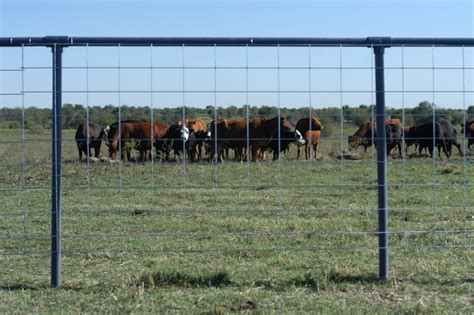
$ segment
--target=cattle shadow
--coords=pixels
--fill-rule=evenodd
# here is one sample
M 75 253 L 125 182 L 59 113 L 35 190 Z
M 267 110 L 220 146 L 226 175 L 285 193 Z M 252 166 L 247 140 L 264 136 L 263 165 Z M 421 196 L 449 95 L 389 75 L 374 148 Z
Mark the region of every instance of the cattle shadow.
M 37 291 L 46 289 L 49 287 L 43 286 L 38 286 L 36 287 L 28 285 L 22 284 L 14 284 L 10 285 L 0 286 L 0 290 L 3 291 Z
M 0 286 L 0 291 L 12 292 L 21 291 L 30 291 L 34 292 L 39 291 L 51 289 L 56 289 L 52 287 L 47 285 L 42 285 L 34 286 L 26 284 L 8 284 L 10 285 L 6 285 Z M 81 287 L 74 287 L 67 285 L 63 285 L 58 289 L 61 289 L 71 291 L 79 291 L 84 289 Z

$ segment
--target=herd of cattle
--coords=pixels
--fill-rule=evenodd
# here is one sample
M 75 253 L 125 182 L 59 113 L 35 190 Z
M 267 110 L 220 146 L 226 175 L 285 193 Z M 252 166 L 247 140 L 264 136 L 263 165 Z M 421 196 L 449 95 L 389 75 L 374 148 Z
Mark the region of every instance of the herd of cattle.
M 304 145 L 306 159 L 310 159 L 312 147 L 314 152 L 313 157 L 317 158 L 317 151 L 323 126 L 319 119 L 314 116 L 299 119 L 294 129 L 285 116 L 269 118 L 264 117 L 249 119 L 220 119 L 207 125 L 202 119 L 187 119 L 169 126 L 161 122 L 152 123 L 141 120 L 128 120 L 114 123 L 104 128 L 95 123 L 78 126 L 75 137 L 80 161 L 83 155 L 90 156 L 94 148 L 95 157 L 99 158 L 102 141 L 108 146 L 109 158 L 116 160 L 119 155 L 122 160 L 131 159 L 131 151 L 135 148 L 139 153 L 139 161 L 146 161 L 152 159 L 152 149 L 156 149 L 156 156 L 165 161 L 170 160 L 170 153 L 174 152 L 175 158 L 182 156 L 187 157 L 192 161 L 198 161 L 204 158 L 210 161 L 222 161 L 229 156 L 229 150 L 234 150 L 234 159 L 241 162 L 248 160 L 257 161 L 265 158 L 265 151 L 273 151 L 273 161 L 279 158 L 280 153 L 287 152 L 290 144 L 295 143 L 298 149 L 297 159 L 300 155 L 300 147 Z M 462 156 L 461 146 L 457 138 L 457 131 L 449 121 L 442 119 L 431 122 L 408 127 L 404 127 L 399 119 L 388 119 L 385 123 L 388 156 L 397 146 L 400 156 L 412 145 L 419 148 L 419 156 L 427 148 L 431 157 L 436 146 L 441 157 L 441 151 L 449 158 L 452 153 L 452 147 L 456 146 Z M 348 137 L 348 143 L 351 150 L 361 146 L 366 150 L 374 143 L 377 125 L 370 121 L 361 126 L 353 135 Z M 468 140 L 468 149 L 474 142 L 474 120 L 462 124 L 462 132 Z

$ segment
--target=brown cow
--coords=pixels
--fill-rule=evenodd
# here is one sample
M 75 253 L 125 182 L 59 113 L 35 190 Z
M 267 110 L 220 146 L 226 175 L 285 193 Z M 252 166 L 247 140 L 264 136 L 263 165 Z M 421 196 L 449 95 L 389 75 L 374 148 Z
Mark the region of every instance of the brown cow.
M 317 150 L 319 143 L 321 132 L 320 130 L 314 131 L 309 131 L 309 130 L 304 134 L 304 139 L 306 139 L 305 147 L 306 159 L 308 160 L 310 159 L 310 155 L 311 147 L 313 148 L 314 154 L 314 159 L 317 159 Z M 298 159 L 299 157 L 299 146 L 298 148 Z
M 121 145 L 121 158 L 124 159 L 123 153 L 126 149 L 125 143 L 127 140 L 134 139 L 138 141 L 137 145 L 135 147 L 140 153 L 139 161 L 145 161 L 148 156 L 151 160 L 151 151 L 153 143 L 158 139 L 162 139 L 165 135 L 168 129 L 167 125 L 159 122 L 152 124 L 150 122 L 142 121 L 129 121 L 120 123 L 117 122 L 113 124 L 109 133 L 108 141 L 109 143 L 109 153 L 111 158 L 116 159 L 119 148 L 119 138 Z M 130 161 L 130 151 L 127 149 L 127 157 Z
M 368 147 L 370 147 L 373 143 L 372 139 L 376 140 L 376 124 L 371 121 L 369 121 L 360 126 L 360 128 L 355 132 L 353 136 L 348 136 L 348 142 L 350 149 L 354 149 L 359 146 L 363 146 L 366 153 Z M 386 131 L 387 147 L 387 155 L 389 155 L 393 148 L 397 146 L 399 151 L 400 156 L 402 156 L 403 133 L 407 131 L 399 119 L 386 119 L 385 122 Z
M 311 147 L 313 147 L 314 153 L 314 158 L 316 159 L 317 148 L 319 143 L 320 135 L 320 131 L 324 128 L 320 121 L 318 117 L 312 115 L 311 119 L 308 117 L 306 117 L 299 119 L 296 125 L 295 130 L 299 131 L 304 137 L 305 143 L 305 155 L 307 160 L 309 160 L 311 152 Z M 297 155 L 297 159 L 299 159 L 300 153 L 300 148 L 298 145 Z
M 278 130 L 285 131 L 289 131 L 293 128 L 284 115 L 270 119 L 260 118 L 250 119 L 247 123 L 247 119 L 226 119 L 218 120 L 216 125 L 211 123 L 211 138 L 214 142 L 217 138 L 217 145 L 214 143 L 211 144 L 211 159 L 217 159 L 223 162 L 223 152 L 226 147 L 237 149 L 239 153 L 241 163 L 244 157 L 250 158 L 249 154 L 245 154 L 245 147 L 250 151 L 252 161 L 256 162 L 258 157 L 258 151 L 263 148 L 271 141 L 272 137 Z M 216 138 L 214 134 L 217 128 L 217 136 Z M 215 152 L 215 145 L 217 148 L 217 152 Z M 247 148 L 247 138 L 249 146 Z

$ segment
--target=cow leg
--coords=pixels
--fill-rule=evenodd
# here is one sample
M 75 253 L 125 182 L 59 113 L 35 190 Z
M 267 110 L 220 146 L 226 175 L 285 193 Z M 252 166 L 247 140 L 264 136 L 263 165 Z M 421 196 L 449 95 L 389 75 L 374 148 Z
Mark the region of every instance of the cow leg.
M 317 141 L 313 143 L 314 158 L 316 161 L 317 157 L 317 150 L 319 143 L 319 141 Z
M 98 158 L 99 158 L 100 152 L 100 142 L 98 146 L 97 144 L 95 147 L 95 157 Z
M 191 153 L 191 160 L 192 162 L 197 161 L 197 158 L 198 154 L 196 146 L 193 146 L 190 153 Z
M 464 155 L 463 150 L 462 152 L 461 144 L 459 143 L 457 143 L 455 144 L 458 150 L 460 156 Z
M 203 142 L 199 143 L 197 147 L 198 153 L 198 161 L 201 161 L 202 159 L 202 155 L 203 143 L 201 143 Z
M 276 151 L 273 151 L 273 161 L 277 160 L 279 157 L 279 155 L 278 150 L 274 150 Z
M 256 145 L 252 145 L 251 152 L 252 150 L 252 160 L 253 162 L 257 162 L 258 154 L 258 147 Z
M 453 144 L 456 146 L 460 155 L 462 156 L 463 154 L 461 147 L 461 145 L 462 144 L 458 143 Z
M 241 164 L 244 163 L 245 159 L 245 152 L 244 154 L 245 148 L 241 147 L 243 148 L 239 148 L 236 152 L 238 152 L 238 160 Z
M 434 148 L 431 144 L 430 146 L 428 146 L 429 153 L 431 158 L 433 157 L 433 154 Z
M 306 160 L 309 160 L 310 158 L 311 148 L 310 150 L 310 145 L 309 141 L 307 141 L 305 147 L 305 152 Z
M 297 161 L 299 159 L 300 153 L 300 146 L 298 146 L 297 149 Z
M 442 147 L 443 151 L 445 154 L 448 159 L 450 157 L 451 149 L 452 145 L 450 144 L 448 145 L 444 140 L 442 143 Z M 440 156 L 441 159 L 441 154 L 439 154 Z M 449 149 L 448 147 L 449 145 Z
M 78 151 L 79 159 L 80 162 L 82 159 L 82 145 L 79 144 L 81 143 L 76 143 Z
M 216 160 L 216 162 L 220 160 L 221 163 L 225 162 L 224 161 L 224 157 L 225 159 L 224 155 L 226 151 L 225 148 L 221 147 L 218 147 L 217 155 Z
M 438 151 L 438 155 L 441 160 L 441 146 L 439 143 L 437 146 Z

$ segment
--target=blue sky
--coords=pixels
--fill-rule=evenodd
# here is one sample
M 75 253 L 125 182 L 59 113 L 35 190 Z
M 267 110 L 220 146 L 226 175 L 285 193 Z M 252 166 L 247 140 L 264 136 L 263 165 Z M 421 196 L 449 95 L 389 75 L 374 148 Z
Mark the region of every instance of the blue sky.
M 58 35 L 81 36 L 218 36 L 345 37 L 388 36 L 397 37 L 472 37 L 474 33 L 473 25 L 474 7 L 473 1 L 452 0 L 448 1 L 220 1 L 42 1 L 0 0 L 0 37 Z M 291 66 L 306 67 L 310 64 L 319 67 L 332 67 L 336 69 L 292 70 L 280 70 L 278 83 L 278 69 L 250 70 L 247 82 L 245 70 L 217 70 L 217 104 L 223 106 L 249 103 L 255 105 L 308 106 L 311 73 L 311 105 L 315 107 L 368 104 L 373 103 L 371 69 L 346 69 L 341 72 L 337 68 L 342 60 L 343 67 L 372 67 L 372 50 L 363 48 L 250 48 L 217 48 L 215 61 L 218 66 L 253 66 L 286 67 Z M 183 105 L 202 106 L 214 104 L 214 78 L 213 69 L 185 70 L 184 77 L 181 69 L 130 69 L 120 71 L 120 85 L 118 69 L 64 69 L 64 102 L 94 105 L 115 104 L 149 105 L 152 100 L 155 107 Z M 425 98 L 447 108 L 474 104 L 472 93 L 462 93 L 462 89 L 473 91 L 473 69 L 438 69 L 433 72 L 430 68 L 434 57 L 436 67 L 463 67 L 462 48 L 404 48 L 403 53 L 403 66 L 408 67 L 427 67 L 427 69 L 405 69 L 402 76 L 401 69 L 386 70 L 387 91 L 388 106 L 413 106 Z M 185 66 L 214 66 L 214 48 L 184 48 L 172 48 L 120 48 L 91 48 L 66 48 L 63 61 L 66 67 L 104 66 L 117 67 L 119 59 L 122 66 L 149 67 L 153 58 L 153 66 L 181 66 L 184 58 Z M 47 48 L 2 49 L 0 51 L 0 68 L 19 68 L 22 64 L 28 67 L 50 67 L 51 55 Z M 24 75 L 24 90 L 29 91 L 49 91 L 51 78 L 49 69 L 26 69 Z M 21 72 L 1 71 L 0 75 L 1 93 L 14 93 L 22 90 Z M 30 93 L 25 95 L 25 105 L 50 106 L 50 96 L 46 93 Z M 386 65 L 398 69 L 402 64 L 402 48 L 390 48 L 386 54 Z M 21 106 L 21 97 L 1 95 L 0 106 Z M 474 54 L 472 48 L 464 48 L 464 67 L 472 67 Z M 111 93 L 83 93 L 87 91 L 111 91 Z M 185 90 L 197 92 L 182 94 L 183 79 Z M 116 93 L 118 89 L 134 93 Z M 432 95 L 433 85 L 438 92 Z M 222 91 L 237 91 L 231 94 Z M 245 93 L 247 86 L 251 93 Z

